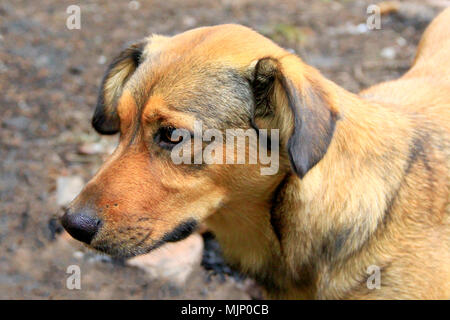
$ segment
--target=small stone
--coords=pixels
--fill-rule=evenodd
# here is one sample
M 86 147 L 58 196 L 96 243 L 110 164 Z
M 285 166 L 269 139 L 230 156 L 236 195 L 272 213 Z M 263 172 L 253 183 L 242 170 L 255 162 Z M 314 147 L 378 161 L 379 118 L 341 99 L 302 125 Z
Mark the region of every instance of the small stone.
M 361 34 L 366 33 L 367 33 L 369 29 L 368 28 L 367 24 L 363 23 L 359 24 L 356 28 L 357 32 Z
M 183 240 L 172 243 L 166 243 L 161 247 L 147 254 L 135 257 L 131 259 L 127 260 L 127 264 L 131 266 L 137 267 L 147 272 L 151 278 L 162 279 L 180 286 L 184 285 L 187 279 L 196 266 L 200 266 L 203 249 L 203 238 L 198 234 L 194 234 Z
M 396 42 L 399 46 L 403 46 L 402 47 L 406 45 L 407 43 L 406 39 L 402 38 L 404 37 L 400 37 L 396 39 Z
M 385 47 L 387 48 L 382 49 L 381 54 L 382 57 L 390 60 L 394 59 L 396 56 L 396 52 L 394 48 L 390 47 Z
M 183 17 L 182 21 L 184 25 L 188 27 L 192 27 L 196 25 L 197 24 L 197 20 L 194 17 L 190 16 L 186 16 L 184 17 Z
M 0 62 L 0 73 L 4 73 L 8 71 L 8 67 L 1 61 Z
M 60 206 L 67 206 L 79 193 L 82 189 L 84 185 L 83 179 L 79 176 L 59 176 L 56 182 L 57 204 Z
M 30 109 L 30 108 L 26 101 L 25 100 L 21 100 L 19 101 L 18 102 L 18 106 L 21 110 L 26 111 Z
M 91 155 L 104 153 L 104 146 L 100 143 L 86 143 L 80 146 L 79 145 L 78 151 L 80 154 L 87 155 Z
M 107 59 L 106 58 L 104 55 L 100 55 L 102 56 L 99 56 L 98 60 L 98 64 L 102 65 L 105 64 Z
M 78 259 L 82 259 L 84 255 L 84 253 L 80 251 L 75 251 L 73 254 L 74 258 Z
M 49 65 L 50 61 L 50 57 L 46 55 L 41 55 L 35 60 L 35 64 L 37 68 L 41 68 Z

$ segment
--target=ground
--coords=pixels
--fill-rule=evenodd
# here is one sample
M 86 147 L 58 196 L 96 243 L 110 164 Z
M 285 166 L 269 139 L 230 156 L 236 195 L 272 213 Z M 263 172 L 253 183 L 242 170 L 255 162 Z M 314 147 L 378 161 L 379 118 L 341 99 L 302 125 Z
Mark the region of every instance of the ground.
M 401 1 L 392 12 L 383 11 L 380 30 L 367 30 L 367 7 L 376 1 L 338 1 L 326 0 L 306 1 L 229 0 L 204 2 L 197 0 L 175 1 L 33 1 L 18 0 L 0 2 L 0 298 L 63 299 L 81 298 L 86 299 L 185 299 L 247 299 L 260 297 L 260 291 L 248 280 L 221 274 L 231 272 L 223 265 L 216 276 L 201 266 L 196 267 L 184 286 L 177 286 L 165 281 L 152 279 L 142 270 L 90 251 L 61 233 L 56 217 L 63 210 L 57 202 L 57 177 L 79 176 L 86 182 L 95 172 L 117 137 L 101 138 L 89 125 L 96 99 L 99 83 L 109 61 L 125 46 L 152 33 L 171 35 L 198 26 L 233 22 L 249 26 L 271 38 L 284 47 L 296 52 L 308 63 L 320 69 L 324 75 L 352 92 L 384 80 L 395 78 L 405 72 L 413 60 L 417 44 L 426 25 L 449 1 Z M 82 271 L 82 290 L 67 290 L 66 285 L 68 265 L 79 265 Z M 67 7 L 74 4 L 81 7 L 81 30 L 70 30 L 66 27 Z M 207 266 L 219 261 L 216 245 L 208 239 L 204 261 Z

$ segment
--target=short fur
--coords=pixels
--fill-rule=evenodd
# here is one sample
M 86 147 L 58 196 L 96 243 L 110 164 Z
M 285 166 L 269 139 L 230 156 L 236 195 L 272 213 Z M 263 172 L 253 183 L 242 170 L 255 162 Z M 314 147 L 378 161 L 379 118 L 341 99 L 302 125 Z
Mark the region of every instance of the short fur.
M 203 222 L 214 232 L 222 247 L 227 261 L 258 280 L 271 298 L 360 299 L 450 299 L 450 207 L 449 203 L 450 129 L 450 37 L 448 30 L 449 8 L 436 18 L 425 32 L 412 68 L 400 79 L 379 84 L 356 96 L 323 77 L 318 71 L 262 36 L 243 26 L 225 25 L 195 29 L 172 37 L 153 36 L 122 52 L 109 68 L 102 83 L 99 101 L 92 124 L 101 133 L 121 132 L 119 147 L 71 205 L 70 212 L 92 212 L 103 221 L 102 227 L 90 244 L 93 248 L 117 255 L 128 256 L 147 252 L 167 240 L 177 240 L 192 232 L 196 223 Z M 259 173 L 260 165 L 173 165 L 167 150 L 160 147 L 155 137 L 164 125 L 191 129 L 195 119 L 201 119 L 207 128 L 280 129 L 280 167 L 277 175 L 264 176 Z M 367 268 L 372 265 L 381 267 L 381 289 L 369 290 Z

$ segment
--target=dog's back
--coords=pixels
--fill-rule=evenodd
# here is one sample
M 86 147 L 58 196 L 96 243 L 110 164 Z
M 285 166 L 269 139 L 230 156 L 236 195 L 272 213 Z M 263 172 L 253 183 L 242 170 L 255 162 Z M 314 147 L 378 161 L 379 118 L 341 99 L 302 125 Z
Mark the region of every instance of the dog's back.
M 361 92 L 360 96 L 368 100 L 398 111 L 408 116 L 415 135 L 425 136 L 426 148 L 415 151 L 427 153 L 429 158 L 428 169 L 433 172 L 429 174 L 437 179 L 432 182 L 435 193 L 446 189 L 448 194 L 443 196 L 444 201 L 442 211 L 434 217 L 439 221 L 435 226 L 435 230 L 439 230 L 437 242 L 450 245 L 450 202 L 449 195 L 450 185 L 448 173 L 450 169 L 450 36 L 449 30 L 450 14 L 450 7 L 441 13 L 427 28 L 420 42 L 416 56 L 411 69 L 399 79 L 378 84 Z M 440 251 L 436 253 L 440 258 L 442 265 L 438 267 L 437 276 L 449 280 L 450 249 L 447 245 L 446 251 Z M 415 179 L 416 186 L 432 183 L 424 180 Z M 446 295 L 450 294 L 448 283 L 443 283 L 442 288 Z M 436 234 L 430 231 L 428 235 L 431 240 Z M 433 244 L 426 250 L 433 251 Z

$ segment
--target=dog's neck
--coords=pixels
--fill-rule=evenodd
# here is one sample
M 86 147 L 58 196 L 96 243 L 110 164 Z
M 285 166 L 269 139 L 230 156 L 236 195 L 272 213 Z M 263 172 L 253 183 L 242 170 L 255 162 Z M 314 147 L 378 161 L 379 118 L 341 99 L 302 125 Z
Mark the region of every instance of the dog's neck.
M 398 186 L 401 178 L 392 174 L 393 168 L 401 168 L 395 172 L 402 172 L 407 160 L 401 155 L 408 155 L 409 141 L 403 141 L 410 136 L 411 127 L 408 118 L 389 108 L 366 101 L 330 82 L 328 86 L 333 89 L 335 102 L 340 115 L 332 141 L 324 158 L 301 179 L 291 172 L 286 172 L 278 187 L 265 203 L 247 204 L 244 210 L 241 206 L 229 207 L 209 219 L 208 223 L 220 242 L 227 260 L 258 280 L 277 298 L 294 298 L 282 292 L 295 292 L 295 297 L 316 298 L 341 298 L 358 283 L 344 279 L 367 279 L 366 267 L 380 262 L 370 249 L 361 250 L 379 230 L 391 201 L 384 197 Z M 350 275 L 341 273 L 341 267 L 357 255 L 364 255 Z M 339 281 L 348 285 L 333 286 Z M 384 161 L 383 157 L 389 158 L 390 162 Z

